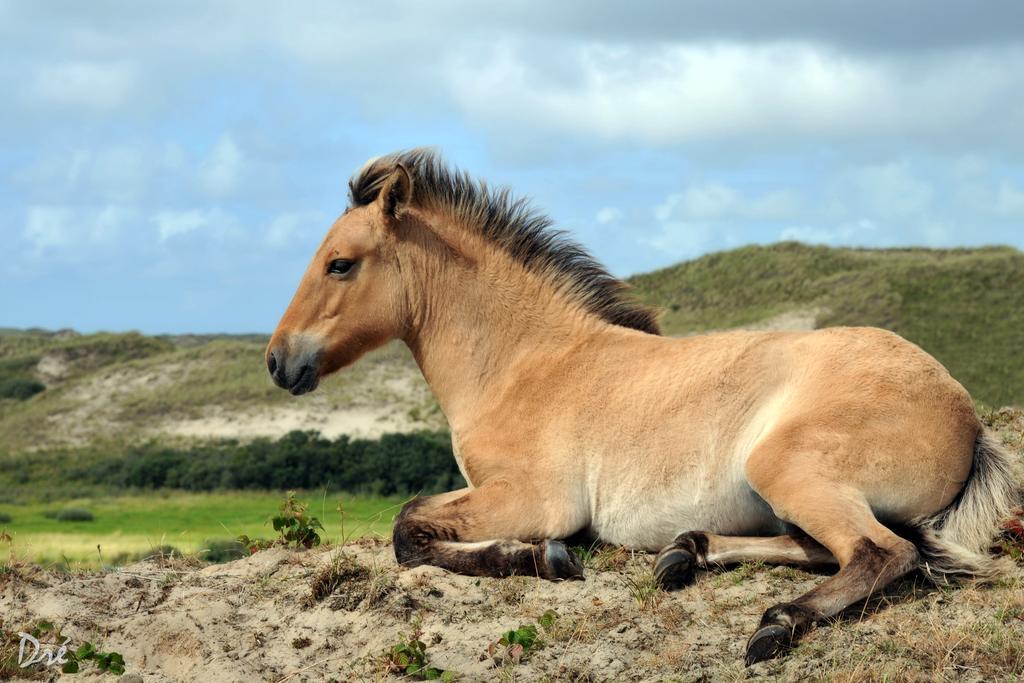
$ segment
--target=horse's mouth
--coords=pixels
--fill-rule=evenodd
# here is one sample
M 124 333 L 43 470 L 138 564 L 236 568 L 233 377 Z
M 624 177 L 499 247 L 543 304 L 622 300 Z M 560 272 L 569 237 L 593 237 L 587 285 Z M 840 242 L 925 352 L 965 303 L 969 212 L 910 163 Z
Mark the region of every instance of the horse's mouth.
M 288 390 L 293 396 L 297 396 L 315 391 L 319 383 L 319 374 L 318 369 L 314 364 L 309 364 L 303 367 L 302 371 L 296 381 Z

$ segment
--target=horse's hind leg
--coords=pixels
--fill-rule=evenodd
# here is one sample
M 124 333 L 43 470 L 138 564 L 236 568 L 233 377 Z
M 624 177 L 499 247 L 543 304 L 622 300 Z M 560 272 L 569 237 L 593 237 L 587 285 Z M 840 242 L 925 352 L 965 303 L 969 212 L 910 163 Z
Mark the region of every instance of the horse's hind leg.
M 781 518 L 799 527 L 830 551 L 838 561 L 840 570 L 814 589 L 791 602 L 777 604 L 765 612 L 758 628 L 747 643 L 746 664 L 750 664 L 777 656 L 788 650 L 803 631 L 813 622 L 834 616 L 849 606 L 884 588 L 894 580 L 916 568 L 919 560 L 917 548 L 909 541 L 898 536 L 878 521 L 861 493 L 822 475 L 819 457 L 780 456 L 763 452 L 751 455 L 746 472 L 751 484 Z
M 513 488 L 505 482 L 497 482 L 471 490 L 467 489 L 414 500 L 405 505 L 394 522 L 393 543 L 397 561 L 404 566 L 433 565 L 461 574 L 497 577 L 515 575 L 535 576 L 547 579 L 582 578 L 583 568 L 578 559 L 558 539 L 577 531 L 563 519 L 551 519 L 550 507 L 535 499 L 522 486 Z
M 660 586 L 666 590 L 678 589 L 692 582 L 695 568 L 708 569 L 717 566 L 725 566 L 746 561 L 759 561 L 768 564 L 783 564 L 799 566 L 821 566 L 834 565 L 836 560 L 828 550 L 808 536 L 798 533 L 788 535 L 765 537 L 722 536 L 706 532 L 690 531 L 679 535 L 673 542 L 659 553 L 655 561 L 655 575 Z

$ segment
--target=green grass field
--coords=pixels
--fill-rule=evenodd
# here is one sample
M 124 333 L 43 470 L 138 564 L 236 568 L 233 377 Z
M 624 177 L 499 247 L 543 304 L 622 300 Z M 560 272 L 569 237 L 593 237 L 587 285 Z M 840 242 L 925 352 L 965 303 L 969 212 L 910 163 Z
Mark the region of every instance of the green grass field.
M 233 539 L 242 534 L 255 538 L 273 538 L 277 536 L 268 520 L 276 513 L 285 496 L 285 492 L 237 492 L 198 494 L 171 492 L 155 492 L 150 495 L 75 499 L 52 503 L 10 504 L 0 505 L 0 515 L 10 516 L 11 521 L 0 525 L 12 537 L 11 546 L 16 557 L 45 564 L 73 567 L 93 567 L 110 562 L 120 555 L 146 554 L 168 544 L 185 553 L 199 553 L 210 539 Z M 402 504 L 402 499 L 360 497 L 322 492 L 297 493 L 296 499 L 309 504 L 309 512 L 320 519 L 325 528 L 324 539 L 336 543 L 344 539 L 373 535 L 390 535 L 392 520 Z M 46 517 L 44 513 L 67 508 L 90 510 L 96 519 L 90 522 L 64 522 Z M 339 503 L 343 506 L 344 520 L 337 510 Z

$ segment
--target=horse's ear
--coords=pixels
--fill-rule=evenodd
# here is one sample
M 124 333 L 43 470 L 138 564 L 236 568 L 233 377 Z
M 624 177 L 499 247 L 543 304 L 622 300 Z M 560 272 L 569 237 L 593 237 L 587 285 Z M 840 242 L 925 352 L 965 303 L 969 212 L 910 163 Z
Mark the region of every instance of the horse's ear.
M 397 219 L 412 199 L 413 185 L 411 174 L 403 164 L 398 163 L 383 184 L 378 197 L 378 202 L 384 215 Z

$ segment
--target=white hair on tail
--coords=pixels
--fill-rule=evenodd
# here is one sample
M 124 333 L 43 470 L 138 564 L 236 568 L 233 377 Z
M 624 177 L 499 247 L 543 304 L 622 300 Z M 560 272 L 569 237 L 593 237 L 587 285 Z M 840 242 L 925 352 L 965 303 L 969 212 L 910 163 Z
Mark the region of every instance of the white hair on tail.
M 991 432 L 983 430 L 976 439 L 971 473 L 960 496 L 949 506 L 935 515 L 915 521 L 913 525 L 921 534 L 922 567 L 931 578 L 946 581 L 960 578 L 988 580 L 996 579 L 1011 568 L 1008 559 L 995 557 L 990 550 L 1000 531 L 1000 524 L 1013 515 L 1013 510 L 1021 501 L 1024 494 L 1024 477 L 1021 472 L 1021 460 L 1002 446 Z

